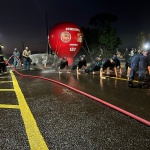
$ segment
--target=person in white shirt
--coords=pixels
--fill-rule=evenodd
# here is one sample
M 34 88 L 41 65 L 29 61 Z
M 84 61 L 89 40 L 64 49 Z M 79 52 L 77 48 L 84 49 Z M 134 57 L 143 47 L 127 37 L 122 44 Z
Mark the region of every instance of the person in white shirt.
M 30 59 L 31 52 L 28 47 L 26 47 L 22 54 L 23 58 L 23 62 L 24 68 L 23 70 L 27 70 L 27 68 L 29 72 L 30 71 L 31 57 Z

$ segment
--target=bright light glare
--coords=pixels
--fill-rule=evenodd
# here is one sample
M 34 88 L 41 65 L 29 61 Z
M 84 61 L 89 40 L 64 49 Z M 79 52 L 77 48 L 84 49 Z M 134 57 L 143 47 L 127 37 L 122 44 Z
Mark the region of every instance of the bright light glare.
M 150 45 L 149 47 L 149 43 L 145 43 L 147 44 L 144 44 L 144 49 L 149 49 Z

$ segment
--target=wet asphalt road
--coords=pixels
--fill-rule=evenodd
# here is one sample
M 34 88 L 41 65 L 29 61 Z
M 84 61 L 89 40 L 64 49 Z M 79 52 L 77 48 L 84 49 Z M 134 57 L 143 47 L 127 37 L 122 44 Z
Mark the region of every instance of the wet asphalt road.
M 118 112 L 92 99 L 60 85 L 43 79 L 23 77 L 14 72 L 20 87 L 28 105 L 37 123 L 39 129 L 47 145 L 48 149 L 57 150 L 146 150 L 150 149 L 150 128 L 147 126 L 136 120 Z M 98 74 L 92 75 L 81 74 L 77 76 L 75 72 L 70 74 L 63 73 L 59 74 L 53 70 L 47 68 L 44 70 L 34 70 L 29 72 L 19 71 L 21 74 L 25 74 L 43 77 L 61 82 L 82 91 L 92 95 L 121 108 L 149 121 L 150 121 L 150 89 L 128 88 L 126 80 L 110 78 L 103 80 L 100 79 Z M 0 149 L 4 150 L 8 149 L 13 150 L 26 150 L 30 149 L 25 127 L 19 109 L 6 109 L 0 108 L 0 112 L 1 116 L 0 121 Z M 16 95 L 12 92 L 0 92 L 0 104 L 18 104 Z M 9 82 L 5 84 L 1 82 L 0 89 L 13 88 L 13 84 Z M 0 81 L 12 81 L 11 75 L 6 75 L 0 78 Z

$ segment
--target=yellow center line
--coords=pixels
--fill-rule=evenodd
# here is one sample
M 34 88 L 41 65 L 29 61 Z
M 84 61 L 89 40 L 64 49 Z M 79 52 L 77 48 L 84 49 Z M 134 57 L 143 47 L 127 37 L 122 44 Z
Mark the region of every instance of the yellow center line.
M 26 131 L 30 146 L 31 150 L 48 150 L 48 148 L 41 134 L 39 129 L 38 128 L 37 124 L 26 101 L 24 96 L 20 88 L 16 78 L 12 71 L 10 71 L 12 77 L 14 89 L 15 90 L 19 105 L 21 113 L 24 123 Z
M 8 83 L 13 81 L 1 81 L 0 82 L 1 83 L 7 83 L 8 82 Z
M 9 78 L 7 76 L 5 77 L 4 76 L 0 77 L 0 78 L 4 79 L 5 78 Z
M 104 77 L 111 78 L 119 80 L 123 80 L 127 81 L 129 80 L 124 78 L 120 78 L 116 77 L 118 78 L 114 77 L 106 76 Z M 133 80 L 133 82 L 139 82 L 137 80 Z
M 20 105 L 12 105 L 4 104 L 0 104 L 0 108 L 7 108 L 20 109 L 19 106 Z
M 0 89 L 0 91 L 16 91 L 13 89 Z

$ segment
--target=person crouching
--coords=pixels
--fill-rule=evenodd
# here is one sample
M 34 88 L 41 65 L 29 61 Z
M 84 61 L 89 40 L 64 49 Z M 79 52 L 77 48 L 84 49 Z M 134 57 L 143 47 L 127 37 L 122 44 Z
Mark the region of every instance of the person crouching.
M 67 73 L 70 73 L 68 63 L 68 61 L 66 57 L 63 57 L 61 61 L 59 62 L 57 68 L 58 66 L 58 73 L 62 73 L 61 70 L 65 68 L 67 69 Z

